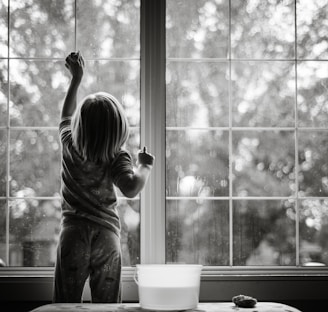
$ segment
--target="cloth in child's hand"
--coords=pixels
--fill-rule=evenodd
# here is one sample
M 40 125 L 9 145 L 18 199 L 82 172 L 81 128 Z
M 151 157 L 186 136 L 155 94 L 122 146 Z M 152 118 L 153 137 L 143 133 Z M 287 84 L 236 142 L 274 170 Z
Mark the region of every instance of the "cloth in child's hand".
M 150 165 L 152 166 L 154 162 L 154 156 L 148 153 L 147 152 L 146 147 L 144 147 L 143 151 L 138 153 L 138 163 L 144 165 Z

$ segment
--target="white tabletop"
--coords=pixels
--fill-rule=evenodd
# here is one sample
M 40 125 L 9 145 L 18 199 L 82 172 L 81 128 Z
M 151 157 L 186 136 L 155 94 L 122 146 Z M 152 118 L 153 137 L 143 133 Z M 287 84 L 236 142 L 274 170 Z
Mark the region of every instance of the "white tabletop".
M 88 312 L 132 312 L 151 311 L 156 312 L 156 310 L 145 310 L 140 307 L 140 304 L 129 303 L 123 304 L 99 304 L 85 303 L 81 304 L 63 303 L 56 304 L 50 304 L 39 307 L 30 312 L 56 312 L 60 311 L 81 312 L 81 311 Z M 237 307 L 234 303 L 230 302 L 220 302 L 216 303 L 199 303 L 196 309 L 186 310 L 184 312 L 228 312 L 235 311 L 243 312 L 241 311 L 256 312 L 301 312 L 300 310 L 284 304 L 272 302 L 258 302 L 254 308 L 241 308 Z

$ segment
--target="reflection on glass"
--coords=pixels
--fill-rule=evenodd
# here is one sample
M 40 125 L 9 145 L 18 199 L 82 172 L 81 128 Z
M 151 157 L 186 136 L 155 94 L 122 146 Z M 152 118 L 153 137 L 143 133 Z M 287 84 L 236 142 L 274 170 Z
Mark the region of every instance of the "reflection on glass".
M 0 0 L 0 57 L 7 57 L 8 55 L 8 1 L 6 0 Z
M 74 0 L 59 1 L 45 0 L 33 0 L 29 1 L 11 0 L 10 3 L 10 55 L 21 57 L 65 57 L 68 53 L 74 49 Z
M 8 79 L 7 74 L 8 76 L 7 65 L 7 60 L 0 60 L 0 126 L 6 126 L 7 124 L 7 117 L 8 87 Z
M 166 80 L 167 88 L 166 100 L 167 104 L 166 109 L 166 126 L 189 126 L 193 127 L 228 126 L 229 118 L 229 101 L 227 73 L 228 73 L 228 64 L 224 62 L 210 63 L 212 62 L 197 62 L 192 63 L 188 62 L 167 62 Z
M 328 131 L 299 131 L 299 156 L 298 154 L 299 162 L 299 196 L 328 196 L 328 162 L 327 158 L 328 152 Z
M 168 57 L 173 57 L 212 58 L 226 58 L 228 54 L 229 18 L 229 1 L 187 0 L 189 1 L 179 0 L 167 0 L 166 24 L 167 48 L 166 52 Z
M 294 52 L 295 31 L 294 22 L 294 0 L 288 0 L 283 1 L 277 0 L 267 1 L 247 0 L 239 0 L 235 1 L 231 1 L 232 8 L 231 17 L 231 25 L 232 29 L 231 38 L 231 50 L 233 58 L 249 58 L 256 59 L 271 58 L 275 59 L 280 58 L 294 58 Z
M 11 135 L 10 156 L 11 154 L 10 165 L 10 194 L 13 196 L 22 197 L 45 196 L 51 196 L 58 195 L 60 188 L 60 147 L 58 135 L 58 131 L 54 130 L 28 130 L 22 131 L 16 130 L 12 130 Z
M 233 265 L 242 266 L 270 266 L 283 265 L 281 266 L 295 265 L 296 260 L 295 253 L 295 210 L 293 201 L 284 201 L 266 200 L 239 201 L 235 200 L 233 203 Z
M 310 127 L 327 127 L 328 125 L 328 62 L 322 61 L 304 61 L 299 63 L 298 64 L 297 68 L 298 76 L 297 74 L 298 97 L 297 95 L 298 103 L 298 116 L 299 126 Z
M 61 215 L 59 199 L 55 200 L 28 199 L 24 200 L 19 199 L 10 201 L 10 218 L 9 223 L 10 241 L 9 250 L 10 266 L 23 266 L 27 267 L 42 266 L 53 266 L 56 258 L 56 248 L 58 241 L 60 229 L 60 219 Z
M 136 199 L 128 200 L 124 198 L 120 198 L 118 201 L 118 205 L 117 209 L 120 217 L 121 225 L 121 246 L 123 262 L 122 263 L 123 266 L 129 266 L 134 265 L 140 262 L 140 200 Z
M 6 194 L 6 184 L 7 178 L 6 180 L 7 172 L 7 130 L 1 130 L 0 128 L 0 196 L 5 196 Z
M 69 83 L 68 72 L 61 61 L 34 61 L 10 60 L 10 89 L 12 106 L 10 106 L 10 120 L 12 126 L 58 126 L 60 118 L 60 112 Z
M 229 264 L 229 201 L 197 199 L 199 200 L 166 200 L 166 263 L 199 263 L 205 265 L 215 265 L 224 266 Z
M 129 122 L 129 126 L 139 126 L 140 120 L 140 61 L 89 61 L 86 65 L 87 69 L 84 76 L 79 95 L 78 96 L 80 100 L 85 96 L 91 93 L 102 91 L 110 93 L 116 97 L 123 106 Z
M 328 265 L 328 244 L 327 240 L 328 226 L 328 200 L 312 199 L 300 200 L 300 264 L 304 266 L 321 266 Z
M 166 196 L 196 196 L 200 197 L 221 196 L 227 196 L 229 192 L 228 167 L 228 131 L 193 130 L 179 131 L 170 131 L 168 130 L 166 134 Z
M 290 62 L 281 62 L 275 61 L 273 62 L 237 62 L 232 64 L 232 92 L 233 126 L 247 126 L 251 127 L 258 126 L 282 126 L 294 126 L 295 89 L 294 72 L 294 63 Z
M 242 197 L 249 196 L 289 196 L 294 194 L 295 190 L 295 179 L 294 175 L 295 158 L 294 135 L 294 131 L 233 131 L 232 135 L 233 143 L 233 162 L 232 167 L 234 179 L 233 182 L 233 195 Z
M 140 0 L 104 1 L 85 1 L 77 0 L 77 46 L 87 58 L 104 57 L 139 57 L 140 45 L 139 39 L 140 35 Z
M 6 247 L 6 201 L 4 200 L 0 200 L 0 267 L 5 266 L 7 265 L 6 260 L 7 259 L 6 252 L 7 254 Z
M 328 6 L 328 2 L 320 0 L 297 0 L 297 42 L 298 44 L 297 49 L 299 58 L 316 59 L 328 59 L 328 54 L 327 44 L 328 30 L 327 16 Z

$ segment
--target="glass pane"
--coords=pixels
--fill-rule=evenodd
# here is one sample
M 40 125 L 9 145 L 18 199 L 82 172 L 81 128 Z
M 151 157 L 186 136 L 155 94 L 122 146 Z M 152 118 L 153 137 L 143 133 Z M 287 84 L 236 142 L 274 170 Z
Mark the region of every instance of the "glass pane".
M 167 48 L 167 56 L 169 57 L 216 58 L 227 58 L 228 54 L 229 30 L 229 1 L 199 0 L 167 0 L 166 32 Z
M 0 196 L 6 196 L 6 184 L 7 178 L 6 180 L 7 174 L 7 130 L 4 130 L 0 129 Z
M 328 265 L 328 244 L 327 240 L 328 222 L 328 200 L 310 199 L 300 201 L 300 264 L 306 266 L 319 266 Z
M 7 124 L 7 114 L 8 94 L 8 74 L 7 67 L 8 69 L 7 63 L 8 65 L 7 60 L 0 60 L 0 126 L 6 126 Z
M 86 57 L 92 58 L 97 57 L 139 57 L 140 45 L 140 1 L 136 0 L 108 1 L 104 0 L 94 1 L 85 1 L 77 0 L 77 45 Z
M 233 182 L 233 195 L 242 197 L 247 196 L 289 196 L 294 194 L 295 190 L 295 180 L 294 173 L 295 159 L 294 132 L 290 131 L 233 131 L 232 135 L 233 141 L 233 162 L 232 167 L 234 179 Z
M 138 155 L 138 153 L 140 150 L 140 129 L 138 128 L 131 128 L 130 131 L 129 137 L 127 142 L 125 148 L 130 154 L 132 158 L 133 164 L 136 164 Z M 125 197 L 124 196 L 118 188 L 116 188 L 117 194 L 117 196 L 121 197 Z
M 140 120 L 140 61 L 91 61 L 86 64 L 87 68 L 81 86 L 80 92 L 78 96 L 81 99 L 90 93 L 102 91 L 110 93 L 116 97 L 120 101 L 124 108 L 127 115 L 130 126 L 139 126 Z
M 199 263 L 205 265 L 229 265 L 229 205 L 228 201 L 216 200 L 218 201 L 200 199 L 198 200 L 166 200 L 166 262 L 181 263 Z
M 306 58 L 311 59 L 315 58 L 328 59 L 327 39 L 328 35 L 328 18 L 327 20 L 328 2 L 325 0 L 297 0 L 297 42 L 298 44 L 297 49 L 299 58 Z
M 74 49 L 74 0 L 61 1 L 43 0 L 33 0 L 29 1 L 11 0 L 10 3 L 10 55 L 22 57 L 65 57 L 68 53 Z
M 10 163 L 10 194 L 13 196 L 22 197 L 45 196 L 55 196 L 59 194 L 60 188 L 60 148 L 58 135 L 58 131 L 52 130 L 26 130 L 22 131 L 16 130 L 11 130 Z
M 328 152 L 328 131 L 300 131 L 299 134 L 299 186 L 300 196 L 328 196 L 328 162 L 327 158 Z
M 6 240 L 6 218 L 7 220 L 6 211 L 6 201 L 4 200 L 0 200 L 0 267 L 6 266 L 7 265 L 6 260 L 7 258 L 6 253 L 7 255 Z
M 10 266 L 53 266 L 56 258 L 56 249 L 58 241 L 60 229 L 60 219 L 61 215 L 60 204 L 60 200 L 51 200 L 29 199 L 25 200 L 17 199 L 10 202 L 10 218 L 9 222 L 10 226 L 10 244 L 9 248 Z
M 166 196 L 196 196 L 200 197 L 219 196 L 227 196 L 229 193 L 229 188 L 228 169 L 229 165 L 228 146 L 228 131 L 219 131 L 185 130 L 187 131 L 167 131 L 166 136 Z
M 231 38 L 231 50 L 233 58 L 251 58 L 255 59 L 270 58 L 294 58 L 294 52 L 295 33 L 294 20 L 294 0 L 288 0 L 283 1 L 279 0 L 266 1 L 250 0 L 236 0 L 231 2 L 232 7 L 231 18 L 231 25 L 232 29 Z
M 328 62 L 322 61 L 315 62 L 313 61 L 305 61 L 298 64 L 297 70 L 298 72 L 297 76 L 298 96 L 298 116 L 299 126 L 312 127 L 328 127 Z
M 12 126 L 58 126 L 60 118 L 60 112 L 69 82 L 68 73 L 64 66 L 64 62 L 48 61 L 34 61 L 10 60 L 10 89 L 12 106 L 10 106 L 10 117 Z
M 167 104 L 166 109 L 166 122 L 167 126 L 183 126 L 198 127 L 221 126 L 228 126 L 229 122 L 229 101 L 228 64 L 224 62 L 210 63 L 212 62 L 167 62 L 166 80 L 167 88 L 166 100 Z
M 140 263 L 140 200 L 128 200 L 123 198 L 119 198 L 117 209 L 120 217 L 121 225 L 121 245 L 123 262 L 122 265 L 125 266 L 129 266 L 134 265 Z
M 233 201 L 233 265 L 250 266 L 256 265 L 258 266 L 295 265 L 296 260 L 295 247 L 295 237 L 296 233 L 295 228 L 295 210 L 293 201 L 288 201 L 262 200 L 254 201 Z
M 281 62 L 276 61 L 272 62 L 240 62 L 232 63 L 232 91 L 231 95 L 233 115 L 233 126 L 247 126 L 251 127 L 258 126 L 274 127 L 281 126 L 294 126 L 295 97 L 294 62 Z
M 7 57 L 8 55 L 8 0 L 0 0 L 0 57 Z

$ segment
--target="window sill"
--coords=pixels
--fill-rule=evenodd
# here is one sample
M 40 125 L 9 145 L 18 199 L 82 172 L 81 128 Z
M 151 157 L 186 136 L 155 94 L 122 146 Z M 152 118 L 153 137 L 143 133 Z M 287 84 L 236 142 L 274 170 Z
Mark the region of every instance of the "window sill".
M 212 279 L 226 277 L 224 278 L 257 277 L 269 278 L 272 277 L 296 277 L 300 278 L 309 277 L 328 277 L 328 267 L 286 267 L 282 268 L 274 267 L 228 267 L 204 266 L 202 270 L 202 279 Z M 5 277 L 53 277 L 54 272 L 54 268 L 50 267 L 4 267 L 0 269 L 0 278 Z M 122 267 L 122 279 L 133 279 L 135 267 Z

